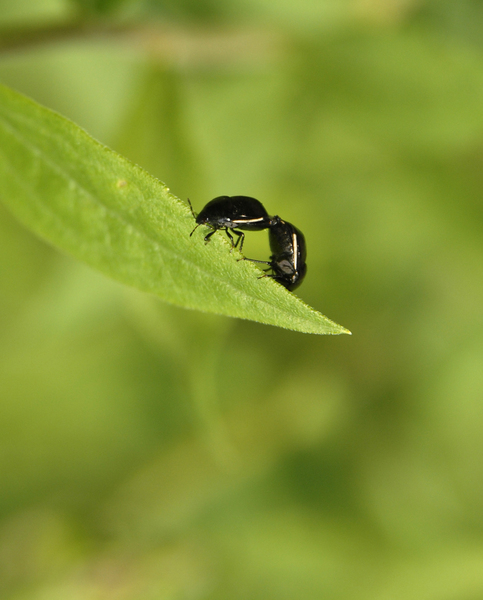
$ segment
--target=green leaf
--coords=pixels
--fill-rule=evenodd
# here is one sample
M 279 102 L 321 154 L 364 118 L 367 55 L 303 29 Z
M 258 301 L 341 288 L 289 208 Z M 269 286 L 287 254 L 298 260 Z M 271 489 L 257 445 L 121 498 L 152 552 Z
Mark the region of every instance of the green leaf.
M 237 260 L 241 255 L 236 251 L 231 253 L 224 235 L 215 235 L 207 245 L 203 240 L 206 231 L 201 227 L 190 237 L 195 221 L 187 205 L 170 193 L 166 186 L 138 167 L 97 142 L 72 122 L 7 88 L 0 86 L 0 198 L 25 225 L 51 243 L 116 280 L 154 294 L 171 303 L 194 309 L 247 319 L 308 333 L 337 334 L 349 332 L 311 308 L 272 279 L 259 277 L 260 271 L 253 263 Z

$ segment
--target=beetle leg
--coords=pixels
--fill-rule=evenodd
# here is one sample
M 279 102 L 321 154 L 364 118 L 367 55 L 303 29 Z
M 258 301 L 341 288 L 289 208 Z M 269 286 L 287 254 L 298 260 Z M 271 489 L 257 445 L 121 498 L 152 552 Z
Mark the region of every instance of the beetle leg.
M 204 239 L 205 243 L 207 243 L 210 239 L 213 234 L 218 230 L 214 229 L 210 233 L 206 235 Z
M 244 244 L 245 234 L 241 231 L 239 231 L 235 229 L 233 229 L 232 232 L 238 236 L 238 238 L 234 246 L 236 248 L 240 243 L 240 249 L 239 247 L 240 252 L 242 252 L 243 244 Z
M 243 257 L 237 260 L 248 260 L 248 261 L 257 263 L 262 264 L 271 265 L 271 262 L 267 261 L 263 261 L 254 259 L 252 259 L 245 257 Z M 268 268 L 267 270 L 269 270 Z
M 229 231 L 228 228 L 225 228 L 225 231 L 228 238 L 230 239 L 231 245 L 230 254 L 235 246 L 236 248 L 236 245 L 234 241 L 233 237 Z

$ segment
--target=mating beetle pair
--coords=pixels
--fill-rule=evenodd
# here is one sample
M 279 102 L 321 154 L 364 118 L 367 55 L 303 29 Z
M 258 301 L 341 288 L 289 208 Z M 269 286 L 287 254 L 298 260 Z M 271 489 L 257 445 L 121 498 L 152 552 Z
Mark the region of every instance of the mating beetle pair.
M 269 261 L 262 261 L 251 259 L 244 259 L 254 262 L 268 265 L 273 274 L 263 276 L 273 278 L 289 290 L 293 290 L 301 284 L 306 274 L 306 248 L 305 239 L 300 230 L 290 223 L 282 220 L 279 216 L 270 217 L 261 203 L 254 198 L 243 196 L 220 196 L 209 202 L 197 216 L 190 205 L 192 212 L 197 224 L 191 235 L 199 225 L 205 224 L 213 230 L 204 238 L 206 243 L 217 230 L 224 229 L 231 242 L 232 246 L 236 248 L 239 244 L 242 252 L 245 235 L 241 230 L 258 231 L 269 228 L 269 238 L 272 255 Z M 231 233 L 239 237 L 235 242 Z

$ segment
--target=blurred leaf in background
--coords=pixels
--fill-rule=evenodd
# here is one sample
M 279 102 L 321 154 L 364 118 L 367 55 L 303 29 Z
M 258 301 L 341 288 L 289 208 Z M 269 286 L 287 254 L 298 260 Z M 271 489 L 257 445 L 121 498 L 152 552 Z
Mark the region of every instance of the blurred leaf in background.
M 474 600 L 483 596 L 483 428 L 482 257 L 483 65 L 481 5 L 478 1 L 352 0 L 345 2 L 151 2 L 123 2 L 101 19 L 111 33 L 77 34 L 1 52 L 0 81 L 71 118 L 100 140 L 168 182 L 176 196 L 190 197 L 197 208 L 216 195 L 247 194 L 261 199 L 268 210 L 296 223 L 308 238 L 309 269 L 300 297 L 351 328 L 354 337 L 320 338 L 175 308 L 109 281 L 38 241 L 0 207 L 0 592 L 4 598 L 89 598 L 330 599 Z M 10 2 L 0 2 L 3 31 L 68 23 L 79 16 L 73 3 L 57 0 Z M 246 256 L 268 255 L 266 237 L 247 235 Z

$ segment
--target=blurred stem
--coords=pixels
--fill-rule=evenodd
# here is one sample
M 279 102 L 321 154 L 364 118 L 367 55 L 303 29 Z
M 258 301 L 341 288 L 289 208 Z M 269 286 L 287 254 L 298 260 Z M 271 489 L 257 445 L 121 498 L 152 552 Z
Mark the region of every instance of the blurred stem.
M 192 404 L 192 412 L 198 434 L 218 465 L 227 472 L 237 469 L 240 463 L 240 454 L 230 438 L 225 418 L 222 413 L 220 391 L 231 393 L 231 386 L 225 381 L 221 372 L 221 358 L 227 347 L 227 341 L 232 331 L 233 319 L 222 319 L 215 315 L 205 313 L 201 319 L 193 313 L 175 310 L 162 304 L 155 297 L 132 290 L 126 290 L 127 306 L 133 307 L 128 312 L 129 320 L 148 343 L 167 360 L 171 361 L 172 366 L 180 375 L 188 393 L 186 400 Z
M 218 465 L 228 472 L 238 468 L 240 459 L 239 453 L 230 439 L 220 408 L 219 389 L 223 382 L 219 372 L 221 353 L 225 347 L 222 341 L 225 332 L 219 331 L 214 341 L 199 350 L 197 359 L 192 360 L 188 375 L 190 379 L 191 394 L 194 410 L 200 424 L 200 431 L 204 442 L 211 452 Z
M 122 24 L 85 21 L 77 21 L 50 25 L 27 27 L 11 28 L 0 28 L 0 53 L 6 53 L 21 50 L 29 50 L 39 46 L 68 40 L 85 39 L 97 37 L 107 37 L 123 35 L 139 30 L 138 26 Z
M 150 53 L 154 58 L 159 58 L 166 62 L 172 62 L 184 64 L 219 64 L 248 63 L 252 65 L 263 66 L 266 60 L 270 60 L 279 55 L 281 41 L 279 36 L 267 30 L 245 29 L 212 29 L 196 27 L 182 27 L 161 23 L 121 23 L 95 20 L 78 20 L 52 25 L 12 28 L 0 28 L 0 55 L 15 52 L 34 49 L 41 46 L 69 41 L 115 38 L 132 45 L 138 46 L 140 50 Z

